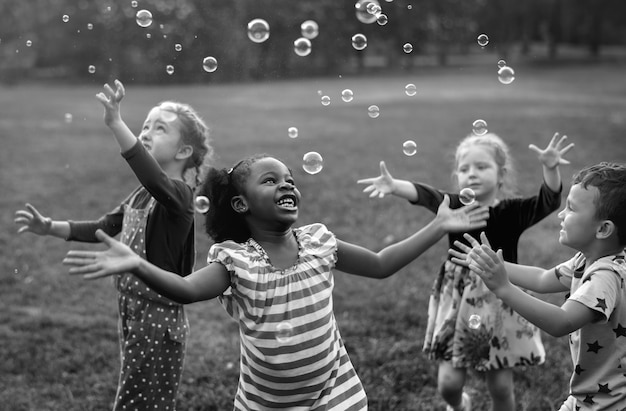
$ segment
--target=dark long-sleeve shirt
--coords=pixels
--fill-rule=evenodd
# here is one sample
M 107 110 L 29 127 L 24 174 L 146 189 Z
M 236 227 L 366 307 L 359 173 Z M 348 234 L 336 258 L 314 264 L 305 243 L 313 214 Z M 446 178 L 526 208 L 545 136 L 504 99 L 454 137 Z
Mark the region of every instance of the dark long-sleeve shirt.
M 504 199 L 494 206 L 489 207 L 489 219 L 486 227 L 467 232 L 479 241 L 480 232 L 484 232 L 494 250 L 503 249 L 503 260 L 517 264 L 518 258 L 517 248 L 520 236 L 526 229 L 540 221 L 558 208 L 561 202 L 560 192 L 554 192 L 543 183 L 537 195 L 529 197 Z M 418 193 L 418 201 L 411 203 L 423 206 L 436 213 L 445 193 L 450 197 L 450 208 L 454 209 L 462 207 L 458 194 L 443 192 L 425 184 L 419 183 L 414 183 Z M 455 241 L 458 240 L 467 245 L 467 241 L 463 237 L 463 233 L 450 233 L 448 237 L 450 249 Z
M 91 221 L 70 221 L 70 235 L 67 241 L 97 242 L 95 231 L 100 228 L 109 235 L 114 236 L 121 232 L 125 205 L 134 197 L 131 208 L 145 208 L 152 196 L 157 201 L 149 216 L 145 233 L 147 260 L 161 268 L 184 276 L 192 272 L 195 259 L 193 189 L 183 181 L 168 177 L 155 160 L 138 141 L 132 148 L 122 154 L 141 183 L 120 205 L 97 220 Z

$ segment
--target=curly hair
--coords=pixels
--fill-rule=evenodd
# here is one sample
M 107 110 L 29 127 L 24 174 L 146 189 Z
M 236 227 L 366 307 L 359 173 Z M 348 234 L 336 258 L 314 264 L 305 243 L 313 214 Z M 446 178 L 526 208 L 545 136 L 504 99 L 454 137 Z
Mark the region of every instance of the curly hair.
M 190 105 L 174 101 L 163 101 L 156 106 L 161 109 L 176 114 L 182 126 L 181 131 L 182 141 L 193 148 L 193 153 L 187 160 L 184 169 L 186 181 L 190 178 L 188 171 L 193 170 L 195 177 L 194 186 L 197 187 L 201 184 L 213 154 L 213 150 L 210 144 L 210 132 L 209 128 L 204 121 Z
M 250 166 L 260 159 L 272 157 L 266 154 L 256 154 L 238 161 L 233 167 L 226 169 L 209 168 L 206 178 L 200 190 L 200 194 L 205 196 L 209 199 L 210 207 L 206 214 L 205 227 L 206 233 L 216 242 L 222 242 L 226 240 L 232 240 L 236 242 L 245 242 L 250 236 L 250 230 L 243 215 L 235 211 L 231 204 L 232 198 L 242 193 L 246 182 L 250 174 Z
M 599 194 L 593 201 L 596 208 L 595 217 L 600 220 L 610 220 L 615 224 L 620 245 L 626 245 L 626 165 L 622 164 L 606 162 L 601 163 L 584 168 L 574 175 L 572 184 L 580 184 L 585 190 L 588 186 L 597 187 Z

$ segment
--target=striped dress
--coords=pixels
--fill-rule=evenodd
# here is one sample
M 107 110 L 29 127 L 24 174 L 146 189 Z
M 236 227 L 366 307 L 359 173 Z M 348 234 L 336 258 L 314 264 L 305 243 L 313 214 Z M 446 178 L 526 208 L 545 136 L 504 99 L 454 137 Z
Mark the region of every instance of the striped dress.
M 332 271 L 336 261 L 337 242 L 335 236 L 321 223 L 292 229 L 299 245 L 299 256 L 294 266 L 287 269 L 274 268 L 263 248 L 253 238 L 242 244 L 230 241 L 214 244 L 209 251 L 208 263 L 219 262 L 229 271 L 231 287 L 219 298 L 225 309 L 239 324 L 240 336 L 240 377 L 234 405 L 234 410 L 265 410 L 278 409 L 301 410 L 367 410 L 367 400 L 364 390 L 344 347 L 333 312 L 332 294 L 334 283 Z

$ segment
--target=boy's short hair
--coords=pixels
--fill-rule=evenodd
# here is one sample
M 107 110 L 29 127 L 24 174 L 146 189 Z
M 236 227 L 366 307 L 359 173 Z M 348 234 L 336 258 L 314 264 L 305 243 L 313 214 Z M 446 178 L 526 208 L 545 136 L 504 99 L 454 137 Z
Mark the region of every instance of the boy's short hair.
M 584 189 L 589 186 L 596 187 L 600 193 L 594 200 L 594 204 L 596 208 L 596 218 L 603 220 L 609 220 L 613 222 L 617 229 L 617 234 L 620 246 L 626 245 L 626 165 L 616 163 L 603 162 L 587 167 L 579 171 L 573 178 L 573 184 L 580 184 Z

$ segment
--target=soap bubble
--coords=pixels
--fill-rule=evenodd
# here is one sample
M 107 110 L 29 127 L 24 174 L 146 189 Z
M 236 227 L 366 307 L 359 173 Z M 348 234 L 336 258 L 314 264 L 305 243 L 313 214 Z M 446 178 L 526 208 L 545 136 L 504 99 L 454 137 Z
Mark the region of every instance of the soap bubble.
M 331 101 L 329 96 L 327 95 L 325 95 L 321 97 L 321 104 L 324 106 L 329 106 Z
M 182 51 L 182 47 L 183 48 L 181 44 L 177 43 L 176 45 L 175 43 L 175 51 L 179 52 Z
M 510 84 L 514 81 L 515 77 L 515 75 L 514 70 L 510 67 L 505 65 L 498 70 L 498 78 L 500 82 L 501 83 L 506 85 Z
M 464 205 L 470 205 L 474 203 L 476 196 L 475 192 L 470 188 L 465 187 L 467 188 L 462 189 L 459 194 L 459 198 L 460 202 Z
M 65 23 L 69 22 L 70 18 L 69 15 L 63 15 L 62 17 L 62 21 Z
M 139 10 L 136 14 L 136 20 L 137 24 L 141 27 L 147 27 L 151 25 L 153 21 L 153 17 L 151 12 L 147 10 L 143 9 Z
M 355 13 L 358 20 L 363 23 L 368 24 L 375 22 L 377 18 L 375 13 L 370 12 L 370 10 L 375 11 L 371 8 L 377 5 L 380 12 L 380 7 L 377 0 L 358 0 L 355 4 Z
M 481 317 L 477 314 L 473 314 L 469 316 L 468 322 L 469 328 L 475 330 L 481 327 L 481 321 L 482 323 Z
M 385 14 L 381 13 L 377 16 L 376 20 L 379 25 L 382 26 L 386 25 L 388 22 L 388 16 Z
M 65 123 L 72 123 L 73 119 L 73 117 L 71 113 L 65 113 L 64 117 Z
M 92 23 L 88 23 L 87 25 L 87 29 L 89 30 L 93 30 L 93 25 Z
M 270 27 L 268 23 L 262 19 L 259 18 L 251 20 L 248 24 L 248 35 L 249 39 L 256 43 L 261 43 L 265 41 L 269 38 L 270 34 Z
M 175 69 L 173 65 L 167 65 L 166 67 L 166 71 L 168 75 L 172 75 L 174 73 Z
M 32 46 L 32 42 L 31 40 L 27 40 L 25 44 L 26 44 L 27 47 L 31 47 Z
M 96 71 L 96 67 L 93 65 L 89 65 L 88 67 L 88 71 L 90 74 L 94 74 Z
M 303 157 L 303 167 L 304 171 L 311 175 L 319 173 L 323 167 L 323 158 L 319 153 L 315 152 L 307 152 Z
M 317 37 L 319 33 L 319 29 L 318 25 L 315 21 L 311 20 L 306 20 L 308 21 L 304 21 L 301 25 L 301 32 L 302 36 L 308 39 L 313 39 Z
M 136 8 L 138 6 L 138 2 L 136 0 L 132 0 L 134 1 L 131 1 L 131 6 L 132 8 Z
M 403 153 L 408 156 L 412 156 L 416 154 L 417 152 L 417 144 L 412 140 L 408 140 L 403 143 Z
M 411 53 L 413 51 L 413 47 L 411 43 L 405 43 L 403 46 L 403 51 L 407 54 Z
M 415 96 L 416 94 L 416 88 L 415 84 L 410 83 L 405 86 L 405 92 L 407 96 Z
M 298 129 L 295 127 L 289 127 L 288 130 L 288 136 L 293 139 L 297 138 L 298 136 Z
M 345 102 L 349 102 L 353 100 L 353 91 L 350 89 L 344 89 L 342 92 L 342 100 Z
M 352 45 L 355 50 L 362 50 L 366 48 L 367 46 L 367 40 L 366 36 L 360 33 L 353 35 L 351 41 L 352 41 Z
M 203 214 L 207 213 L 209 211 L 210 205 L 209 199 L 205 196 L 196 196 L 196 197 L 194 201 L 195 209 L 198 213 Z
M 308 38 L 302 37 L 294 41 L 294 51 L 298 56 L 302 56 L 302 57 L 306 56 L 310 54 L 312 49 L 311 45 L 311 41 Z
M 286 343 L 290 342 L 294 334 L 293 327 L 289 321 L 281 321 L 276 327 L 276 332 L 275 337 L 277 341 L 282 344 L 286 344 Z
M 210 73 L 216 71 L 218 67 L 218 64 L 217 59 L 211 56 L 208 56 L 203 59 L 203 70 Z
M 380 112 L 379 107 L 376 105 L 372 105 L 368 107 L 368 114 L 370 118 L 376 118 L 379 116 Z
M 474 134 L 480 136 L 485 134 L 488 132 L 488 128 L 487 123 L 484 119 L 478 119 L 474 121 L 472 125 L 472 129 Z
M 501 59 L 502 60 L 499 60 L 497 64 L 498 68 L 501 68 L 507 65 L 505 60 Z
M 484 47 L 488 45 L 489 41 L 489 37 L 485 34 L 480 34 L 477 38 L 477 44 L 478 42 L 479 46 Z

